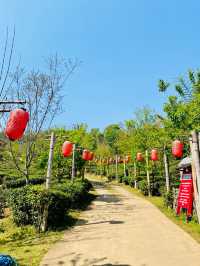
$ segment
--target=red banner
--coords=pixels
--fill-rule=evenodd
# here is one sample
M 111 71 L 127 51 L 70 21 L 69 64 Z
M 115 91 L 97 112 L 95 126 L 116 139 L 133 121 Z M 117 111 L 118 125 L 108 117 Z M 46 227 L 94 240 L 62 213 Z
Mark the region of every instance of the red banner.
M 181 209 L 186 209 L 187 211 L 187 215 L 188 217 L 192 216 L 193 200 L 193 189 L 192 174 L 184 174 L 181 180 L 181 183 L 179 187 L 178 202 L 177 210 L 177 214 L 179 215 L 181 211 Z

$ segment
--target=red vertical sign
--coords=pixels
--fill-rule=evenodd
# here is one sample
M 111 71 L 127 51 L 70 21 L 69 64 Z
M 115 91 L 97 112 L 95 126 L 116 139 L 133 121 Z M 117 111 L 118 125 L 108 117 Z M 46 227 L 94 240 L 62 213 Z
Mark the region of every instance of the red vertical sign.
M 187 209 L 187 217 L 192 216 L 193 200 L 193 189 L 192 174 L 190 173 L 188 174 L 183 174 L 183 176 L 181 180 L 181 183 L 179 187 L 178 202 L 177 210 L 177 214 L 179 215 L 181 211 L 182 208 Z

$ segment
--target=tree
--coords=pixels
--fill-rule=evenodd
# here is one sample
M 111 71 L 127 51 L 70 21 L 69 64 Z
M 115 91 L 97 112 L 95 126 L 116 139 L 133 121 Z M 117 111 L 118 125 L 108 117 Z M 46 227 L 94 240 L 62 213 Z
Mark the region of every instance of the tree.
M 10 141 L 10 149 L 13 160 L 17 170 L 24 176 L 25 176 L 28 182 L 31 166 L 34 158 L 37 154 L 37 143 L 41 130 L 45 127 L 49 127 L 57 114 L 61 111 L 62 103 L 62 90 L 66 82 L 78 66 L 78 61 L 73 62 L 70 60 L 66 61 L 57 57 L 59 56 L 50 57 L 46 62 L 47 67 L 46 71 L 33 71 L 26 73 L 22 68 L 18 68 L 13 75 L 14 84 L 12 87 L 12 94 L 14 98 L 18 97 L 27 101 L 27 108 L 30 115 L 30 119 L 26 133 L 23 139 L 23 152 L 20 157 L 14 144 Z
M 165 126 L 169 128 L 173 128 L 186 133 L 193 129 L 200 129 L 200 117 L 199 113 L 200 101 L 200 70 L 195 71 L 189 70 L 187 73 L 186 77 L 179 77 L 176 83 L 172 85 L 174 86 L 175 94 L 168 97 L 168 102 L 164 106 L 164 111 L 168 117 L 165 121 Z M 171 84 L 162 80 L 158 82 L 159 91 L 163 92 L 169 88 Z

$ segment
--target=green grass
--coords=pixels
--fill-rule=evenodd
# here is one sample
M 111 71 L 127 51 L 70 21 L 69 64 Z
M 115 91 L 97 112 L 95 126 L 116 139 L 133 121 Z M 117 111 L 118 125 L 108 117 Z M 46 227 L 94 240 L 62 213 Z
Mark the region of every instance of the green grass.
M 64 230 L 73 225 L 77 221 L 81 211 L 76 211 L 72 210 L 69 214 L 67 222 L 65 228 L 61 228 L 60 230 L 55 231 L 51 231 L 44 233 L 37 233 L 33 226 L 29 226 L 17 227 L 12 221 L 11 217 L 5 218 L 0 221 L 0 253 L 4 254 L 8 254 L 12 256 L 16 259 L 20 266 L 38 266 L 41 260 L 44 255 L 53 244 L 63 236 Z
M 60 239 L 61 239 L 64 234 L 65 230 L 73 226 L 78 220 L 82 210 L 84 210 L 96 196 L 94 191 L 92 191 L 87 201 L 82 206 L 81 210 L 71 210 L 66 217 L 66 221 L 62 228 L 59 228 L 55 231 L 49 231 L 45 233 L 37 233 L 33 226 L 29 226 L 17 227 L 12 221 L 12 217 L 10 216 L 6 218 L 0 219 L 0 253 L 9 255 L 15 258 L 19 264 L 19 266 L 39 266 L 41 259 L 53 244 Z
M 188 223 L 187 224 L 186 217 L 183 213 L 181 216 L 177 216 L 173 210 L 169 208 L 168 208 L 164 205 L 164 201 L 163 197 L 148 197 L 143 195 L 140 191 L 129 186 L 123 185 L 122 184 L 123 187 L 135 195 L 136 195 L 145 199 L 152 203 L 154 205 L 164 214 L 172 221 L 180 227 L 185 231 L 191 235 L 199 244 L 200 242 L 200 226 L 197 222 L 197 221 L 196 217 L 193 217 L 192 221 L 191 221 Z

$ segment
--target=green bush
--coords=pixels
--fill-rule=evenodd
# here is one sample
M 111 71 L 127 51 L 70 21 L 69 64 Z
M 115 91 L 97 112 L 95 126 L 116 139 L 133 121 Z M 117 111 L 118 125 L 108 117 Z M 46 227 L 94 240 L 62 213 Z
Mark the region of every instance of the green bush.
M 28 186 L 20 187 L 22 188 L 10 189 L 8 197 L 9 205 L 12 209 L 13 219 L 16 224 L 20 226 L 31 224 L 35 225 L 36 228 L 39 228 L 41 223 L 43 213 L 45 204 L 49 202 L 49 196 L 46 190 L 42 187 L 38 185 L 39 186 L 26 185 Z
M 35 226 L 39 231 L 41 224 L 42 220 L 45 206 L 48 205 L 48 227 L 56 227 L 62 225 L 65 219 L 67 213 L 70 208 L 79 208 L 83 206 L 88 196 L 88 191 L 91 187 L 91 184 L 86 180 L 78 180 L 74 182 L 61 183 L 53 187 L 48 192 L 44 187 L 40 185 L 35 186 L 31 185 L 28 185 L 20 188 L 10 189 L 8 197 L 9 201 L 9 206 L 11 207 L 14 221 L 17 225 L 21 226 L 30 224 Z
M 60 184 L 59 184 L 54 187 L 58 190 L 62 190 L 61 191 L 67 194 L 70 201 L 70 208 L 82 208 L 80 207 L 84 206 L 84 202 L 87 200 L 88 196 L 88 192 L 91 188 L 92 186 L 90 182 L 86 179 L 82 180 L 78 179 L 73 182 L 68 182 L 70 181 Z
M 123 176 L 122 178 L 122 182 L 127 185 L 129 185 L 129 176 Z
M 168 207 L 173 208 L 173 204 L 174 200 L 173 192 L 171 191 L 167 192 L 167 191 L 163 194 L 164 200 L 164 204 Z
M 143 180 L 138 182 L 138 187 L 140 191 L 141 191 L 143 195 L 147 196 L 148 194 L 148 185 L 146 180 Z
M 0 218 L 3 218 L 4 216 L 4 209 L 6 205 L 6 194 L 5 189 L 4 191 L 1 187 L 0 189 Z
M 17 188 L 22 187 L 26 185 L 26 179 L 24 178 L 19 179 L 18 177 L 18 179 L 14 177 L 8 177 L 4 179 L 3 187 L 8 188 Z M 45 178 L 43 177 L 39 178 L 32 178 L 28 180 L 29 184 L 36 185 L 43 184 L 45 182 Z

